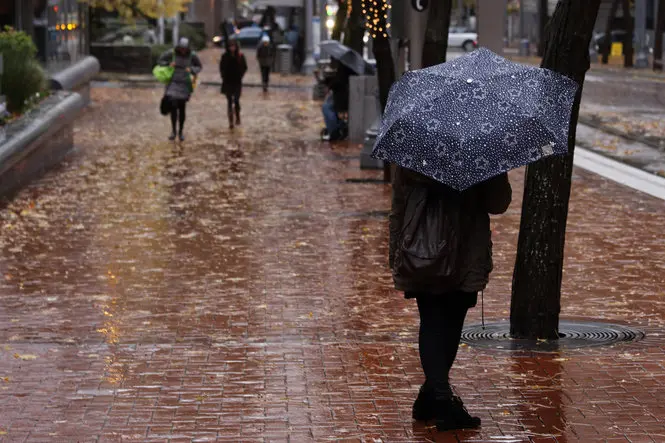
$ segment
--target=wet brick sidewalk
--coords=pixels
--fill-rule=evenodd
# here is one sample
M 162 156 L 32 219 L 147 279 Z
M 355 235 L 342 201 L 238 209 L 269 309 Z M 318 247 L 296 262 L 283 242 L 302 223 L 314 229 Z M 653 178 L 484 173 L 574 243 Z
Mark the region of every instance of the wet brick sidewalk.
M 0 215 L 0 249 L 0 441 L 76 441 L 381 442 L 665 442 L 665 336 L 665 241 L 662 232 L 665 204 L 580 170 L 576 171 L 569 229 L 563 303 L 564 318 L 607 320 L 640 327 L 649 334 L 642 342 L 606 348 L 535 354 L 519 354 L 462 347 L 452 378 L 467 406 L 484 420 L 481 431 L 440 434 L 410 419 L 411 405 L 421 380 L 416 342 L 416 308 L 392 289 L 387 267 L 386 215 L 391 189 L 383 184 L 348 182 L 348 178 L 378 178 L 380 171 L 360 172 L 357 147 L 321 145 L 317 140 L 320 115 L 308 92 L 280 91 L 263 97 L 257 89 L 244 91 L 244 127 L 232 135 L 224 126 L 224 105 L 216 89 L 202 86 L 189 109 L 188 140 L 181 147 L 167 142 L 168 123 L 157 115 L 159 89 L 93 89 L 94 105 L 76 128 L 78 151 L 67 164 L 21 193 Z M 491 320 L 506 319 L 509 308 L 509 290 L 519 216 L 521 172 L 511 175 L 516 193 L 511 211 L 495 219 L 496 271 L 485 295 L 486 316 Z M 479 322 L 480 311 L 476 308 L 467 322 Z

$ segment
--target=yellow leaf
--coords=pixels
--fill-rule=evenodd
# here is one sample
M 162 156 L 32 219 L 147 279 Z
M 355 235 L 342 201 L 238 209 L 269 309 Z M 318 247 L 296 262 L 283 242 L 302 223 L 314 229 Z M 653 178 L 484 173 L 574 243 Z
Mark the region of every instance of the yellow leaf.
M 36 360 L 37 358 L 37 356 L 30 354 L 21 354 L 15 353 L 14 356 L 14 358 L 24 360 L 22 361 L 27 361 Z

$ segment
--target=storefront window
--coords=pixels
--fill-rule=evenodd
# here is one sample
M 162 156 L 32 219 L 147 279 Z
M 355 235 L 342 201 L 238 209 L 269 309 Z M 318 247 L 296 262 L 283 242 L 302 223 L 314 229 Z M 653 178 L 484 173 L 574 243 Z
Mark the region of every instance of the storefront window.
M 65 68 L 81 59 L 87 53 L 87 6 L 82 5 L 76 0 L 36 0 L 36 3 L 47 2 L 44 9 L 37 4 L 35 10 L 35 26 L 35 38 L 38 42 L 38 46 L 43 48 L 42 58 L 48 70 L 54 72 Z

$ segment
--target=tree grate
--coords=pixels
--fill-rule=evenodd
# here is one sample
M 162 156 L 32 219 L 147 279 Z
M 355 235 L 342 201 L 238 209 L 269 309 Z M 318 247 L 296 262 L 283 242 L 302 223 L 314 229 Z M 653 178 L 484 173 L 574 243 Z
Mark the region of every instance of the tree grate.
M 503 350 L 552 352 L 563 349 L 574 349 L 592 347 L 609 346 L 614 344 L 638 341 L 643 339 L 647 336 L 643 331 L 625 326 L 614 324 L 595 322 L 571 321 L 559 321 L 559 340 L 546 341 L 542 340 L 531 340 L 511 339 L 510 334 L 510 325 L 508 321 L 485 324 L 484 328 L 479 324 L 469 326 L 462 331 L 462 341 L 472 347 Z

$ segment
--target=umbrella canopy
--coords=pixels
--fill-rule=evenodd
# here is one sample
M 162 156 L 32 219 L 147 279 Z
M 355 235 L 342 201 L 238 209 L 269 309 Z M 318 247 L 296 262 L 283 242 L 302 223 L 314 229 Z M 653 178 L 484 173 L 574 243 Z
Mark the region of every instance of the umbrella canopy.
M 361 54 L 335 40 L 327 40 L 320 43 L 321 51 L 338 60 L 354 72 L 359 75 L 374 74 L 374 68 L 370 64 L 366 62 Z
M 447 63 L 420 70 L 407 72 L 392 88 L 372 156 L 414 170 L 461 191 L 492 177 L 551 155 L 567 153 L 571 113 L 578 86 L 573 80 L 549 70 L 517 64 L 483 48 Z

